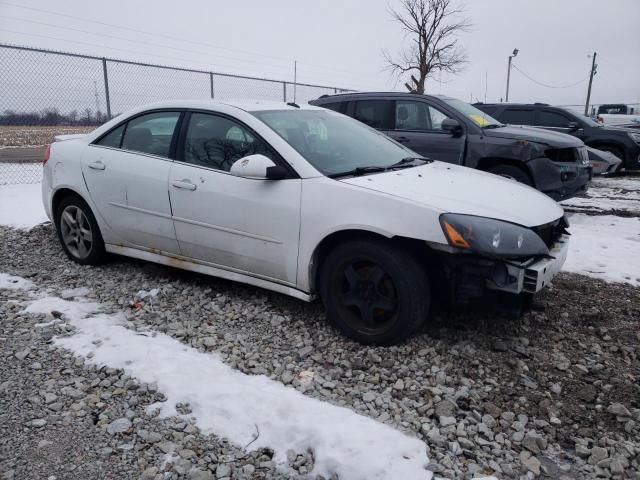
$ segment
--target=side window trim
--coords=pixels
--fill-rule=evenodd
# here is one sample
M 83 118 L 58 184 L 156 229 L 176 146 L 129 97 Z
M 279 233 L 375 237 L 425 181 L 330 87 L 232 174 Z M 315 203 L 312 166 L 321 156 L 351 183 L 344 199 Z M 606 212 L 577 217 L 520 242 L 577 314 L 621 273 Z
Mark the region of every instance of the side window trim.
M 185 154 L 186 136 L 189 124 L 192 114 L 197 113 L 206 114 L 220 117 L 236 123 L 245 129 L 258 140 L 264 143 L 274 154 L 274 163 L 279 166 L 282 166 L 288 170 L 289 176 L 285 179 L 297 179 L 301 177 L 295 170 L 280 154 L 272 145 L 250 127 L 240 120 L 230 115 L 220 112 L 196 109 L 185 110 L 179 132 L 176 127 L 176 131 L 179 135 L 176 144 L 176 152 L 175 161 L 192 167 L 204 169 L 222 174 L 231 175 L 229 172 L 211 167 L 190 163 L 185 160 Z

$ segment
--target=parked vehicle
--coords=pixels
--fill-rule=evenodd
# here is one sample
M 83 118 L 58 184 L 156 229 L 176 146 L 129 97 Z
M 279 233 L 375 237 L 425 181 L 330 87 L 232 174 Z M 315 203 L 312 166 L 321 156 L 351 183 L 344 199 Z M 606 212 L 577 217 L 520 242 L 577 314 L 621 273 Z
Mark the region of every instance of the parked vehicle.
M 534 187 L 556 199 L 563 199 L 586 190 L 591 177 L 591 169 L 583 143 L 569 136 L 530 129 L 507 127 L 485 113 L 462 101 L 444 96 L 397 93 L 355 93 L 324 96 L 309 103 L 337 111 L 357 119 L 386 134 L 421 155 L 433 159 L 474 168 L 510 178 Z
M 407 336 L 426 320 L 434 286 L 443 287 L 460 302 L 482 295 L 489 289 L 515 294 L 539 292 L 562 267 L 568 247 L 563 210 L 555 201 L 533 189 L 501 177 L 419 157 L 414 152 L 355 120 L 322 108 L 271 103 L 218 103 L 211 101 L 173 101 L 139 108 L 113 119 L 86 136 L 76 136 L 53 143 L 45 154 L 42 189 L 44 206 L 67 256 L 77 263 L 96 265 L 110 252 L 263 287 L 307 301 L 321 296 L 330 319 L 351 338 L 365 343 L 392 344 Z
M 593 170 L 594 175 L 602 175 L 616 172 L 619 168 L 622 162 L 619 158 L 612 154 L 612 153 L 596 149 L 591 147 L 587 147 L 589 157 Z
M 631 170 L 640 169 L 640 133 L 634 130 L 602 125 L 588 117 L 576 113 L 568 109 L 542 104 L 502 104 L 475 104 L 475 106 L 507 124 L 534 126 L 572 135 L 584 141 L 586 145 L 601 150 L 610 152 L 622 160 L 622 167 Z
M 633 115 L 635 112 L 635 108 L 629 105 L 623 104 L 603 104 L 598 107 L 597 115 L 604 114 L 630 115 Z

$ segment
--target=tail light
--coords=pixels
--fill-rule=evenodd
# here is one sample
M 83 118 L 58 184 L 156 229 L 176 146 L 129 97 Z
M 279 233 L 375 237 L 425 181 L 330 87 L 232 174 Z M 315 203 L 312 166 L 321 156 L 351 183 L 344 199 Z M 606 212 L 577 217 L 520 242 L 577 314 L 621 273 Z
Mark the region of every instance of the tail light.
M 45 147 L 43 159 L 43 165 L 45 165 L 49 159 L 50 157 L 51 145 L 49 144 L 48 143 Z

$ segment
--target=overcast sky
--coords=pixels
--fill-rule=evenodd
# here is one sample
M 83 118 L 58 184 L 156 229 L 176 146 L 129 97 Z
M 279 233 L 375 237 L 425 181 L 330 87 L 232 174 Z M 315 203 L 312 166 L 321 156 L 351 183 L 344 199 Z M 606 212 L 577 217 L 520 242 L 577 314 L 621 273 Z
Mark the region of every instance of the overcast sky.
M 298 81 L 357 89 L 404 89 L 384 69 L 382 50 L 399 51 L 408 41 L 388 14 L 388 6 L 398 3 L 393 0 L 249 0 L 219 1 L 209 0 L 153 1 L 111 0 L 107 3 L 76 0 L 0 0 L 0 42 L 32 46 L 225 72 L 280 79 L 293 79 L 293 58 L 298 60 Z M 469 65 L 460 75 L 428 83 L 429 92 L 447 94 L 467 100 L 499 101 L 504 95 L 508 56 L 515 47 L 520 50 L 514 64 L 539 83 L 560 86 L 582 82 L 572 88 L 548 88 L 538 85 L 514 70 L 511 77 L 510 101 L 537 101 L 560 104 L 584 104 L 591 60 L 586 56 L 597 50 L 598 73 L 594 82 L 592 103 L 640 102 L 640 0 L 468 0 L 466 9 L 475 27 L 461 38 L 469 57 Z

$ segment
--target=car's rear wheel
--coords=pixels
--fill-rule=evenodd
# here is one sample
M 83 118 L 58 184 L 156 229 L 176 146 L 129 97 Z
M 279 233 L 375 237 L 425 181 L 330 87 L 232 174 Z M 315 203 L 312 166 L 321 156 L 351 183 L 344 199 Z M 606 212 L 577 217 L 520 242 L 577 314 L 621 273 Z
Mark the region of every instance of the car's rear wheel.
M 106 256 L 104 243 L 97 223 L 94 216 L 86 202 L 76 195 L 71 195 L 64 198 L 57 207 L 55 224 L 58 236 L 64 251 L 71 260 L 84 265 L 96 265 L 102 263 Z
M 329 319 L 349 337 L 361 343 L 387 345 L 397 343 L 415 331 L 426 319 L 429 309 L 431 296 L 429 279 L 426 271 L 413 255 L 381 242 L 358 240 L 339 245 L 327 257 L 322 267 L 320 278 L 320 291 Z
M 515 166 L 511 165 L 498 165 L 489 169 L 488 172 L 497 175 L 514 180 L 518 182 L 530 186 L 534 186 L 531 178 L 526 172 L 519 168 Z

